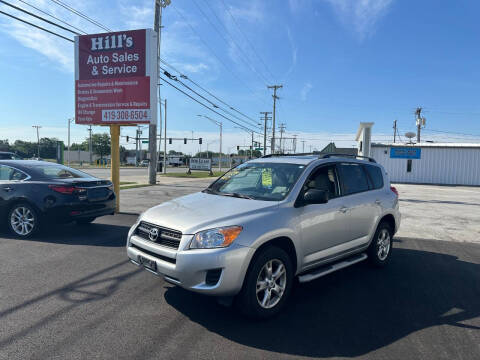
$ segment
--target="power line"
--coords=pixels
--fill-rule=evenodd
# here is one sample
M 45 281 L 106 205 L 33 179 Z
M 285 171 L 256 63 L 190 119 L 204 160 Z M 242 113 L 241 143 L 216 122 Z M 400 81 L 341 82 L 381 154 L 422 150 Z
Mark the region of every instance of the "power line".
M 52 18 L 57 20 L 62 23 L 84 34 L 88 34 L 86 32 L 78 28 L 73 25 L 69 24 L 68 22 L 64 21 L 48 12 L 45 11 L 23 0 L 17 0 L 32 8 Z
M 252 121 L 256 121 L 255 120 L 241 112 L 227 103 L 222 100 L 206 89 L 201 86 L 190 78 L 190 77 L 185 75 L 173 66 L 168 63 L 162 59 L 160 61 L 175 71 L 179 74 L 180 74 L 180 77 L 185 79 L 189 81 L 206 93 L 208 94 L 226 106 L 227 106 L 232 110 L 238 113 L 248 119 Z
M 95 20 L 89 17 L 81 12 L 66 4 L 59 0 L 51 0 L 51 1 L 60 6 L 64 8 L 82 18 L 95 25 L 96 26 L 101 28 L 106 31 L 111 32 L 112 30 Z
M 215 108 L 217 108 L 221 110 L 229 115 L 234 117 L 240 121 L 244 122 L 250 126 L 259 126 L 255 123 L 253 123 L 253 124 L 242 119 L 233 114 L 219 106 L 214 103 L 213 102 L 197 92 L 180 80 L 175 76 L 173 76 L 167 72 L 164 68 L 160 67 L 160 69 L 164 71 L 164 75 L 165 75 L 170 79 L 178 82 L 188 89 L 189 90 L 197 95 L 209 103 Z
M 9 3 L 3 0 L 0 0 L 0 3 L 2 3 L 10 7 L 22 12 L 39 19 L 50 24 L 69 32 L 70 32 L 76 35 L 80 35 L 80 33 L 74 31 L 56 23 L 28 11 Z
M 203 103 L 179 88 L 160 76 L 160 79 L 174 88 L 199 104 L 213 112 L 229 121 L 251 132 L 257 133 L 258 134 L 262 134 L 241 124 L 227 117 L 208 106 Z
M 74 41 L 64 36 L 49 30 L 40 26 L 36 25 L 32 23 L 17 17 L 5 12 L 1 11 L 0 10 L 0 14 L 1 14 L 5 15 L 22 22 L 36 28 L 44 31 L 51 34 L 56 36 L 73 43 Z
M 269 69 L 267 65 L 263 60 L 261 56 L 258 53 L 258 52 L 253 45 L 242 29 L 239 25 L 235 18 L 228 7 L 226 5 L 224 1 L 225 0 L 221 0 L 221 1 L 227 12 L 229 14 L 233 21 L 235 25 L 238 29 L 239 31 L 245 39 L 254 53 L 260 61 L 265 67 L 265 68 L 269 74 L 272 78 L 273 79 L 275 79 L 275 77 Z
M 234 77 L 247 89 L 253 94 L 254 92 L 236 73 L 225 64 L 225 63 L 216 53 L 205 41 L 193 27 L 186 17 L 175 7 L 173 3 L 172 2 L 171 6 L 184 21 L 185 21 L 192 32 L 202 43 L 214 56 L 225 68 L 230 74 Z M 263 99 L 260 101 L 265 102 Z
M 207 21 L 214 29 L 219 35 L 222 39 L 227 45 L 230 45 L 228 41 L 224 36 L 221 31 L 217 28 L 197 3 L 196 1 L 193 1 L 193 3 L 197 8 L 199 11 Z M 239 57 L 246 66 L 248 67 L 259 76 L 263 79 L 265 86 L 268 82 L 269 81 L 265 79 L 262 75 L 257 72 L 253 66 L 251 66 L 249 62 L 245 60 L 244 55 L 242 51 L 236 44 L 234 40 L 232 38 L 232 43 L 237 47 L 242 55 L 242 57 Z M 207 5 L 208 7 L 208 2 Z M 228 30 L 227 33 L 228 35 Z

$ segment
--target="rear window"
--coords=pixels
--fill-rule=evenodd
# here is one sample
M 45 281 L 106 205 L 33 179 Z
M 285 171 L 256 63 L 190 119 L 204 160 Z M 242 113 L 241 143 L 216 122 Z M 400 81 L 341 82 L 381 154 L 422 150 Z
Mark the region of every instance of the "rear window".
M 91 178 L 91 176 L 85 173 L 72 168 L 67 167 L 62 165 L 32 165 L 31 168 L 41 177 L 52 179 L 65 178 Z
M 352 163 L 341 163 L 338 165 L 340 173 L 344 191 L 344 195 L 348 195 L 369 190 L 368 181 L 367 177 L 365 172 L 360 164 Z
M 373 189 L 378 189 L 383 188 L 384 185 L 383 181 L 383 177 L 381 169 L 377 166 L 367 165 L 365 165 L 365 168 L 368 174 L 373 186 Z

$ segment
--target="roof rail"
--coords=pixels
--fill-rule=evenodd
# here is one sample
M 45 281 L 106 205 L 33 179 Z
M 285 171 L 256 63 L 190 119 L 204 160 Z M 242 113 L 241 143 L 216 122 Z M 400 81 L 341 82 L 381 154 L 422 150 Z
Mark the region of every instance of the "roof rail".
M 263 155 L 262 158 L 279 157 L 286 156 L 284 157 L 290 156 L 294 157 L 295 156 L 306 156 L 311 155 L 315 156 L 316 154 L 318 157 L 318 154 L 310 153 L 294 153 L 292 154 L 273 154 Z
M 326 154 L 321 158 L 339 157 L 348 157 L 357 158 L 368 159 L 369 163 L 370 162 L 376 163 L 375 159 L 374 159 L 370 157 L 358 155 L 349 154 L 333 153 L 329 153 L 331 154 Z

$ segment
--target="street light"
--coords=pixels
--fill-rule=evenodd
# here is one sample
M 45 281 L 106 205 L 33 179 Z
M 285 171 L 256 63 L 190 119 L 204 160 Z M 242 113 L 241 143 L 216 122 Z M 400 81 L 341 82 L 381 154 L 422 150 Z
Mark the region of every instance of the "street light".
M 203 115 L 197 114 L 197 116 L 206 118 L 207 119 L 212 122 L 218 126 L 219 126 L 220 132 L 219 154 L 219 163 L 218 167 L 219 171 L 221 171 L 222 153 L 222 122 L 217 121 L 205 115 Z

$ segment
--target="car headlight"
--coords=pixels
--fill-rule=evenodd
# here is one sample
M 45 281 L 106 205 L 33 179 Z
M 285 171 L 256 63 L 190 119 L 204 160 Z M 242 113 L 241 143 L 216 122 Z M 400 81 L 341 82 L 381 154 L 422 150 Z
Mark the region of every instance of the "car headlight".
M 229 227 L 224 227 L 211 229 L 199 232 L 195 234 L 190 244 L 190 249 L 212 248 L 216 248 L 227 247 L 238 237 L 243 228 L 240 226 L 231 226 Z

